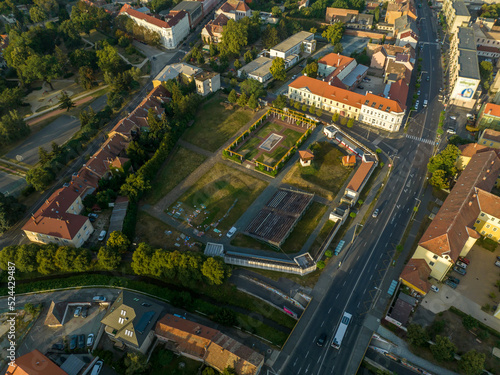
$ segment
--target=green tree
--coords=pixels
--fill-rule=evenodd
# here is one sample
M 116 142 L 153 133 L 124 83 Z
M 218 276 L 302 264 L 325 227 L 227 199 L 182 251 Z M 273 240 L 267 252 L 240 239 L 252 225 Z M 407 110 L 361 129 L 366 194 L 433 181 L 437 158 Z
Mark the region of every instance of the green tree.
M 110 75 L 114 76 L 119 73 L 122 68 L 123 61 L 119 55 L 118 56 L 117 50 L 106 42 L 105 42 L 101 48 L 96 53 L 98 59 L 97 63 L 102 72 L 112 74 Z
M 455 165 L 457 159 L 460 154 L 460 151 L 456 145 L 448 144 L 446 148 L 440 153 L 430 158 L 429 162 L 427 166 L 429 173 L 433 174 L 437 170 L 444 170 L 447 177 L 451 177 L 456 173 L 456 169 Z
M 229 366 L 227 367 L 223 370 L 222 375 L 237 375 L 237 374 L 236 370 L 232 367 Z
M 228 326 L 233 326 L 237 324 L 237 317 L 236 313 L 232 310 L 227 308 L 221 308 L 216 312 L 214 320 L 218 323 Z
M 340 42 L 335 44 L 333 49 L 333 53 L 339 53 L 339 54 L 343 52 L 343 47 L 341 43 Z
M 255 110 L 258 106 L 258 102 L 254 95 L 252 94 L 249 99 L 247 104 L 250 109 Z
M 17 247 L 15 258 L 11 258 L 10 261 L 16 264 L 17 270 L 21 272 L 33 272 L 37 270 L 38 264 L 36 261 L 37 254 L 39 250 L 39 246 L 35 244 L 24 244 Z
M 244 59 L 245 63 L 248 63 L 253 60 L 253 56 L 251 51 L 249 50 L 247 50 L 244 54 Z
M 48 187 L 51 184 L 55 177 L 54 173 L 48 168 L 41 166 L 35 167 L 29 170 L 26 174 L 26 180 L 28 184 L 34 187 L 36 191 L 41 191 Z
M 152 257 L 154 253 L 154 249 L 149 246 L 148 244 L 144 243 L 140 243 L 136 249 L 133 253 L 131 266 L 134 272 L 139 275 L 150 275 L 152 266 L 151 263 Z
M 101 269 L 108 270 L 117 270 L 121 262 L 122 258 L 120 252 L 115 249 L 115 248 L 104 246 L 99 249 L 98 255 L 97 253 L 98 264 Z
M 224 28 L 222 33 L 222 37 L 221 50 L 227 53 L 231 53 L 235 55 L 239 55 L 242 48 L 246 46 L 248 37 L 247 32 L 247 26 L 243 22 L 237 21 L 230 19 L 227 24 Z
M 242 66 L 242 65 L 239 59 L 236 59 L 234 63 L 234 66 L 236 70 L 240 69 Z
M 375 7 L 374 14 L 374 22 L 377 23 L 379 22 L 380 16 L 380 8 L 379 5 L 376 9 Z
M 277 97 L 272 103 L 275 108 L 282 109 L 287 105 L 287 100 L 285 96 L 281 94 L 277 96 Z
M 462 356 L 459 362 L 459 366 L 465 375 L 477 375 L 482 374 L 485 363 L 485 359 L 486 357 L 484 353 L 480 353 L 475 350 L 471 350 L 463 355 Z
M 426 346 L 429 340 L 429 337 L 427 333 L 423 327 L 417 324 L 410 324 L 407 328 L 407 338 L 409 342 L 413 345 L 418 346 Z
M 434 172 L 429 180 L 429 183 L 433 186 L 439 189 L 447 189 L 449 186 L 449 182 L 446 171 L 442 170 L 436 170 Z
M 302 72 L 307 76 L 312 78 L 316 78 L 317 77 L 318 67 L 318 63 L 315 61 L 312 62 L 306 65 Z
M 59 108 L 61 109 L 65 109 L 68 111 L 77 105 L 75 105 L 75 104 L 69 96 L 64 90 L 59 98 Z
M 332 116 L 332 122 L 336 123 L 337 121 L 338 123 L 339 119 L 340 116 L 338 112 L 335 112 Z
M 478 321 L 470 315 L 466 315 L 462 320 L 463 325 L 466 329 L 470 330 L 475 328 L 478 327 Z
M 91 89 L 93 85 L 97 78 L 96 75 L 95 71 L 91 68 L 87 66 L 83 66 L 79 68 L 78 73 L 78 84 L 79 84 L 86 90 L 87 90 Z
M 278 32 L 276 28 L 268 24 L 264 30 L 262 34 L 262 40 L 264 47 L 264 48 L 268 49 L 273 47 L 279 43 L 280 41 L 278 34 Z
M 31 7 L 29 11 L 30 17 L 33 22 L 33 23 L 37 23 L 45 21 L 48 17 L 48 16 L 44 9 L 41 8 L 35 5 Z
M 333 45 L 334 45 L 340 42 L 342 38 L 345 28 L 343 23 L 341 22 L 337 22 L 332 25 L 328 26 L 328 28 L 322 33 L 322 37 L 326 39 Z
M 280 17 L 282 14 L 280 7 L 276 6 L 273 6 L 271 10 L 273 17 Z
M 237 100 L 237 104 L 241 106 L 242 107 L 246 106 L 248 99 L 247 95 L 244 93 L 242 93 Z
M 316 110 L 315 106 L 313 105 L 311 105 L 308 110 L 310 114 L 315 114 Z
M 128 353 L 124 359 L 124 363 L 126 368 L 125 375 L 135 375 L 144 374 L 149 367 L 149 365 L 147 362 L 147 357 L 142 354 L 138 352 Z
M 110 235 L 105 246 L 119 253 L 125 253 L 128 249 L 130 245 L 130 240 L 120 231 L 113 231 Z
M 236 91 L 233 89 L 232 89 L 228 96 L 228 101 L 233 104 L 237 102 L 238 98 Z
M 215 375 L 220 374 L 217 371 L 210 367 L 205 367 L 203 370 L 202 375 Z
M 139 173 L 135 173 L 137 174 L 132 174 L 127 177 L 125 182 L 122 186 L 120 190 L 120 194 L 128 196 L 132 201 L 137 201 L 142 195 L 146 190 L 150 189 L 151 185 L 149 180 L 145 179 L 143 175 Z
M 61 246 L 57 248 L 55 255 L 55 264 L 60 270 L 68 272 L 73 271 L 73 264 L 74 260 L 78 254 L 76 248 L 67 246 Z
M 319 107 L 316 111 L 316 116 L 321 117 L 323 113 L 323 110 L 320 108 Z
M 212 257 L 207 259 L 203 263 L 201 270 L 203 276 L 207 279 L 210 284 L 217 285 L 221 285 L 224 281 L 225 277 L 225 273 L 223 264 L 219 261 Z
M 318 269 L 320 270 L 324 269 L 326 265 L 324 261 L 322 260 L 318 261 L 316 264 Z
M 326 250 L 324 255 L 326 256 L 324 257 L 331 258 L 333 256 L 333 252 L 330 248 L 329 250 Z
M 301 108 L 302 111 L 305 112 L 309 109 L 308 108 L 306 104 L 303 104 Z
M 266 95 L 266 91 L 264 88 L 262 83 L 256 80 L 251 79 L 247 79 L 240 84 L 240 88 L 241 92 L 246 94 L 248 98 L 249 97 L 253 94 L 257 98 L 261 97 Z
M 434 358 L 439 361 L 447 361 L 452 360 L 457 349 L 455 345 L 449 340 L 449 338 L 438 335 L 436 337 L 435 344 L 430 347 L 432 353 Z
M 270 68 L 270 71 L 274 79 L 282 81 L 286 81 L 286 75 L 285 62 L 283 58 L 277 57 L 272 61 L 272 64 Z
M 355 119 L 351 118 L 347 121 L 347 126 L 348 128 L 352 128 L 354 124 L 354 120 Z
M 55 261 L 55 256 L 57 248 L 57 245 L 51 244 L 40 248 L 36 255 L 36 259 L 38 266 L 38 272 L 42 274 L 47 275 L 55 272 L 58 270 Z
M 15 197 L 11 196 L 6 196 L 0 192 L 0 232 L 3 232 L 7 230 L 19 220 L 21 219 L 26 208 L 23 204 L 19 203 Z

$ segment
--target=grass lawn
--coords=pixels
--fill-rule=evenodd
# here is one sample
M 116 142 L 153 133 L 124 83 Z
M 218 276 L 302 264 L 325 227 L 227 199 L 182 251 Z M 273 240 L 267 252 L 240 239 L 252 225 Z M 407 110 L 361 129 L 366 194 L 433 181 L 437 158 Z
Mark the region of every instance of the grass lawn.
M 487 250 L 491 252 L 494 252 L 496 249 L 498 245 L 498 243 L 486 237 L 481 237 L 481 238 L 477 240 L 476 244 Z
M 203 218 L 199 217 L 192 220 L 194 226 L 214 223 L 222 218 L 236 201 L 236 203 L 227 216 L 222 220 L 217 228 L 221 230 L 228 230 L 231 226 L 242 214 L 258 196 L 267 185 L 267 183 L 223 164 L 217 163 L 188 190 L 180 199 L 184 204 L 193 208 L 204 205 L 210 213 L 207 217 Z
M 302 218 L 297 224 L 288 238 L 287 238 L 282 246 L 282 250 L 287 253 L 295 253 L 301 250 L 302 247 L 318 224 L 328 207 L 318 202 L 313 202 L 311 204 Z
M 187 250 L 194 251 L 202 249 L 196 245 L 189 247 L 180 236 L 182 233 L 165 223 L 143 211 L 139 211 L 136 226 L 136 231 L 137 243 L 142 242 L 146 242 L 154 248 L 163 248 L 171 250 L 185 251 Z M 188 242 L 192 243 L 196 242 L 191 238 Z M 171 231 L 172 233 L 168 235 L 164 232 Z M 180 247 L 176 247 L 175 242 L 181 245 Z
M 353 170 L 353 168 L 349 168 L 342 166 L 341 160 L 344 155 L 337 147 L 328 142 L 317 142 L 314 151 L 315 158 L 310 167 L 303 167 L 298 163 L 291 168 L 283 182 L 319 195 L 328 199 L 333 200 Z
M 196 153 L 182 147 L 177 147 L 166 162 L 162 167 L 153 181 L 152 186 L 146 200 L 150 204 L 156 204 L 161 198 L 167 194 L 182 181 L 187 177 L 206 160 L 205 156 Z
M 227 110 L 221 103 L 225 101 L 225 97 L 218 95 L 205 102 L 197 114 L 194 123 L 184 134 L 182 138 L 186 141 L 206 150 L 214 152 L 219 148 L 243 126 L 251 120 L 253 113 L 251 110 L 242 108 Z
M 138 53 L 130 54 L 127 53 L 125 48 L 118 46 L 117 45 L 118 52 L 123 56 L 132 64 L 138 64 L 142 62 L 145 58 L 143 55 L 140 55 L 141 52 L 137 50 Z
M 161 375 L 165 374 L 174 375 L 198 375 L 200 369 L 203 365 L 201 362 L 193 360 L 189 358 L 177 355 L 165 348 L 164 345 L 158 345 L 153 352 L 150 359 L 150 369 L 149 374 L 154 375 Z
M 240 267 L 261 275 L 276 281 L 280 281 L 280 279 L 288 279 L 298 284 L 306 287 L 313 288 L 316 284 L 322 271 L 318 269 L 311 273 L 304 276 L 297 275 L 262 269 L 250 268 Z
M 255 135 L 255 136 L 264 139 L 272 133 L 275 132 L 275 133 L 279 133 L 283 130 L 283 126 L 273 122 L 269 122 L 265 124 L 261 127 L 261 128 Z
M 93 43 L 95 43 L 98 41 L 100 41 L 108 39 L 108 37 L 95 29 L 90 31 L 89 35 L 87 35 L 83 34 L 83 37 Z
M 234 246 L 243 247 L 260 250 L 277 250 L 247 235 L 240 233 L 238 233 L 233 239 L 230 243 Z

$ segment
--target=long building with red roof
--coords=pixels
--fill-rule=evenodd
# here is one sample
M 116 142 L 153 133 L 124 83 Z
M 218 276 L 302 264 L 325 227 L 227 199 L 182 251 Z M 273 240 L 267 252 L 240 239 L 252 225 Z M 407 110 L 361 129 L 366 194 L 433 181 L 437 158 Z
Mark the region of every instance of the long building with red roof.
M 392 132 L 398 131 L 402 123 L 405 112 L 404 107 L 397 101 L 386 98 L 369 93 L 363 95 L 341 88 L 333 86 L 325 82 L 306 76 L 301 76 L 292 82 L 288 88 L 288 96 L 289 98 L 307 105 L 312 105 L 332 113 L 339 113 L 340 116 L 353 118 L 363 123 Z
M 190 31 L 190 23 L 188 13 L 182 10 L 170 13 L 166 16 L 164 20 L 143 13 L 136 10 L 126 3 L 120 10 L 119 15 L 125 15 L 132 19 L 137 24 L 159 34 L 161 43 L 166 49 L 175 49 L 183 39 L 186 38 Z

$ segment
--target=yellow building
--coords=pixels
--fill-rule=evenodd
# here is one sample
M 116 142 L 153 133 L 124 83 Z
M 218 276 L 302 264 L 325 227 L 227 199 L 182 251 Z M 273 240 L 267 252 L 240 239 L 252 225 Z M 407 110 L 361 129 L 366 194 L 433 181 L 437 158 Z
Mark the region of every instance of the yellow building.
M 498 235 L 500 226 L 500 198 L 490 193 L 500 173 L 500 159 L 494 150 L 489 150 L 473 155 L 465 168 L 436 216 L 420 240 L 417 249 L 412 257 L 412 261 L 424 261 L 430 268 L 429 276 L 442 281 L 448 272 L 453 267 L 459 256 L 466 256 L 476 241 L 481 235 L 499 241 Z M 414 281 L 409 280 L 408 283 L 415 285 Z M 403 273 L 400 277 L 405 280 Z
M 498 131 L 491 129 L 485 129 L 480 135 L 478 142 L 478 144 L 497 149 L 500 149 L 500 131 Z

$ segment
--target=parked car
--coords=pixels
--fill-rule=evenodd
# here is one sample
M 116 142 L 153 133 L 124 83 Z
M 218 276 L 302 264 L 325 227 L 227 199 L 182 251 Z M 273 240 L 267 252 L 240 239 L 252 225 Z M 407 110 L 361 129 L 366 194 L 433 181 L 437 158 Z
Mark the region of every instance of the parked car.
M 91 218 L 97 219 L 98 217 L 98 215 L 94 213 L 90 213 L 89 212 L 88 217 Z
M 87 346 L 90 347 L 93 345 L 94 341 L 94 333 L 93 335 L 92 333 L 88 335 L 87 342 Z
M 233 227 L 228 231 L 227 236 L 229 238 L 230 238 L 236 233 L 237 229 L 236 227 Z
M 82 311 L 82 307 L 80 306 L 79 306 L 75 309 L 74 313 L 74 317 L 79 317 Z
M 94 303 L 95 302 L 105 302 L 107 300 L 106 297 L 99 295 L 95 296 L 93 298 Z
M 71 338 L 70 344 L 69 348 L 71 349 L 69 350 L 73 350 L 76 349 L 77 345 L 77 336 L 75 335 L 74 334 Z
M 468 268 L 466 267 L 468 266 L 464 263 L 460 261 L 458 261 L 457 260 L 456 265 L 464 269 Z
M 470 260 L 464 257 L 458 257 L 458 260 L 468 265 L 470 264 Z M 500 257 L 496 257 L 499 258 L 500 258 Z
M 104 230 L 102 230 L 99 235 L 98 240 L 99 241 L 103 241 L 106 236 L 107 232 Z
M 82 310 L 81 315 L 82 318 L 86 318 L 88 315 L 88 306 L 83 306 Z
M 454 289 L 458 288 L 457 287 L 457 284 L 451 281 L 449 280 L 451 279 L 447 279 L 445 282 L 445 284 L 449 286 Z
M 496 266 L 500 267 L 500 261 L 496 261 L 495 264 Z
M 430 80 L 430 76 L 427 76 L 426 79 L 427 82 L 431 81 Z
M 456 134 L 456 130 L 454 128 L 450 127 L 447 129 L 447 132 L 451 134 Z
M 326 333 L 322 333 L 319 337 L 317 341 L 317 345 L 321 347 L 322 346 L 323 346 L 326 341 L 327 337 L 327 334 Z
M 460 279 L 457 278 L 452 276 L 449 276 L 448 279 L 449 280 L 454 283 L 458 285 L 460 283 Z
M 455 116 L 450 116 L 449 118 L 452 120 L 456 120 L 458 118 Z
M 80 348 L 84 348 L 85 346 L 85 335 L 82 334 L 78 336 L 78 347 Z
M 362 90 L 365 88 L 363 86 L 359 85 L 358 84 L 357 88 Z
M 98 375 L 102 369 L 103 363 L 102 361 L 97 361 L 95 365 L 93 366 L 92 371 L 90 375 Z
M 421 90 L 418 90 L 417 92 L 417 96 L 420 96 L 421 94 Z
M 377 217 L 379 213 L 379 209 L 377 209 L 373 212 L 372 217 L 375 218 Z
M 455 267 L 454 265 L 453 270 L 456 272 L 464 276 L 465 274 L 466 276 L 466 270 L 460 267 L 456 266 Z M 500 266 L 500 262 L 498 262 L 499 264 L 499 268 Z
M 423 106 L 424 108 L 427 107 L 428 103 L 428 101 L 426 98 L 423 102 Z
M 415 104 L 414 108 L 416 111 L 419 107 L 419 101 L 417 100 Z
M 438 291 L 439 293 L 439 288 L 437 286 L 433 285 L 431 285 L 431 290 L 437 293 Z
M 61 343 L 57 343 L 52 345 L 52 350 L 64 350 L 64 345 L 61 341 Z
M 498 259 L 496 260 L 500 260 L 500 256 L 495 257 Z

